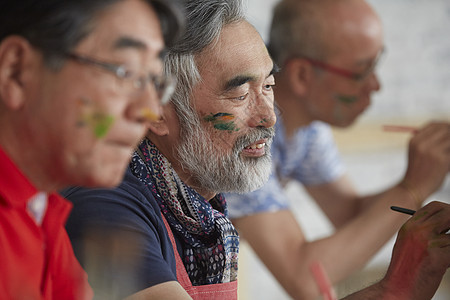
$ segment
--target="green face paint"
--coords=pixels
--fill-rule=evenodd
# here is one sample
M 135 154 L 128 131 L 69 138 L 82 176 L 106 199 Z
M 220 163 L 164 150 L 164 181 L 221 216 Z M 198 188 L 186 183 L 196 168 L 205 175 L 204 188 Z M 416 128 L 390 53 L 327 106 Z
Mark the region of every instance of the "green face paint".
M 236 125 L 234 121 L 232 121 L 236 118 L 231 114 L 227 113 L 220 113 L 214 114 L 214 116 L 211 112 L 210 114 L 204 117 L 204 121 L 212 123 L 214 128 L 219 130 L 228 131 L 239 131 L 239 129 Z
M 101 113 L 94 113 L 92 117 L 92 125 L 94 132 L 94 133 L 97 138 L 101 138 L 105 136 L 106 136 L 114 121 L 114 119 L 112 116 Z
M 335 98 L 341 102 L 347 104 L 351 104 L 357 101 L 359 99 L 355 96 L 350 96 L 340 95 L 336 95 Z
M 93 102 L 85 98 L 81 98 L 80 102 L 82 113 L 81 121 L 80 119 L 77 123 L 77 126 L 87 126 L 91 127 L 96 138 L 102 138 L 107 134 L 111 127 L 114 122 L 114 117 L 105 113 L 100 112 L 98 108 L 94 106 Z

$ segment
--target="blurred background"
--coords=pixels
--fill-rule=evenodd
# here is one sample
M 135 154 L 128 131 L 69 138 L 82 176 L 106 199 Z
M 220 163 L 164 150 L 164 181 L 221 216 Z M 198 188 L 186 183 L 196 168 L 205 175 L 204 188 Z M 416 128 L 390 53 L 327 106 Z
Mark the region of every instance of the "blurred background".
M 367 0 L 379 14 L 383 23 L 385 34 L 386 53 L 377 70 L 383 88 L 373 97 L 371 106 L 351 128 L 334 131 L 337 143 L 355 186 L 362 193 L 370 193 L 389 186 L 398 181 L 405 173 L 407 158 L 407 143 L 410 135 L 406 133 L 390 133 L 381 131 L 384 124 L 420 126 L 433 118 L 450 121 L 450 0 Z M 239 265 L 239 299 L 244 300 L 263 299 L 290 299 L 246 243 L 242 241 Z M 309 239 L 317 239 L 333 233 L 333 228 L 320 210 L 298 184 L 292 184 L 287 187 L 293 211 Z M 379 280 L 384 274 L 390 259 L 394 237 L 360 272 L 335 287 L 341 297 Z M 266 41 L 271 20 L 271 10 L 278 0 L 245 0 L 247 8 L 247 16 Z M 433 300 L 450 300 L 450 272 L 449 270 Z M 450 203 L 450 175 L 440 191 L 431 196 L 428 201 L 437 200 Z

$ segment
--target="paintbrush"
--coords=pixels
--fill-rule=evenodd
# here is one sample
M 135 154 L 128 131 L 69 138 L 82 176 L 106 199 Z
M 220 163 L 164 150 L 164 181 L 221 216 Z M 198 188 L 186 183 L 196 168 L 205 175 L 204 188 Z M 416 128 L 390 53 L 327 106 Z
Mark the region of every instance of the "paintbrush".
M 336 294 L 324 269 L 322 265 L 319 261 L 316 261 L 310 264 L 310 270 L 322 295 L 324 300 L 337 300 Z
M 390 208 L 395 211 L 400 212 L 405 214 L 414 215 L 416 211 L 414 210 L 409 209 L 396 206 L 391 206 Z
M 406 132 L 415 133 L 418 129 L 418 128 L 411 126 L 407 126 L 389 125 L 384 125 L 383 128 L 384 131 L 397 132 Z

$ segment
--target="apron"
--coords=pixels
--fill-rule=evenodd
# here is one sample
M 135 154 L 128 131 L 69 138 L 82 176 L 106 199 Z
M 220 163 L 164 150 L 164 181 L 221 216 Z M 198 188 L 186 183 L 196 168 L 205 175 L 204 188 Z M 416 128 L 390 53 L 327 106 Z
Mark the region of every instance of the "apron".
M 238 300 L 237 293 L 237 280 L 235 281 L 225 283 L 204 285 L 198 286 L 193 286 L 188 275 L 186 271 L 183 263 L 179 255 L 174 237 L 171 229 L 167 221 L 163 215 L 162 216 L 163 220 L 169 236 L 174 252 L 176 262 L 176 266 L 177 280 L 181 285 L 194 300 L 211 300 L 215 299 L 220 300 Z

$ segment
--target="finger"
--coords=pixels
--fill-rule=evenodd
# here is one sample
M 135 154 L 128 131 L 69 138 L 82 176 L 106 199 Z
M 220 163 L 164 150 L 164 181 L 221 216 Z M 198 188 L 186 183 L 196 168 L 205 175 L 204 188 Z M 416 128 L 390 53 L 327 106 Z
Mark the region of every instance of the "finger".
M 436 201 L 432 201 L 417 211 L 411 219 L 411 221 L 416 223 L 418 226 L 426 223 L 434 229 L 433 232 L 439 234 L 450 227 L 450 205 L 445 203 Z
M 436 133 L 443 134 L 447 134 L 450 129 L 450 123 L 444 122 L 431 122 L 424 126 L 415 132 L 414 136 L 419 136 L 426 137 L 432 135 Z
M 450 140 L 450 130 L 448 124 L 435 124 L 437 123 L 428 125 L 416 133 L 410 141 L 414 144 L 426 144 L 429 146 L 439 146 L 445 148 Z
M 444 203 L 438 202 L 432 202 L 430 206 L 431 210 L 430 214 L 427 217 L 436 234 L 446 234 L 447 232 L 450 228 L 450 205 Z

